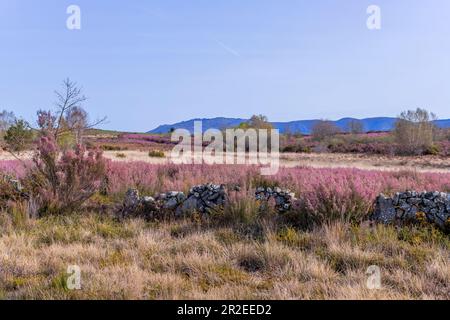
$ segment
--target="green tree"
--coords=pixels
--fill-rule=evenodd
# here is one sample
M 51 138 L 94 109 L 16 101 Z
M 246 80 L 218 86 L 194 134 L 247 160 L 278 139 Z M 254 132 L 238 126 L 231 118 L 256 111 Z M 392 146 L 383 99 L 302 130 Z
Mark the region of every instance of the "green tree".
M 15 121 L 9 128 L 6 132 L 4 139 L 7 147 L 10 151 L 16 152 L 20 152 L 25 150 L 31 143 L 33 138 L 33 133 L 31 128 L 29 124 L 24 120 L 19 119 Z
M 247 129 L 251 128 L 256 129 L 265 129 L 269 130 L 274 128 L 270 122 L 269 122 L 267 117 L 263 115 L 253 115 L 248 121 L 241 123 L 238 127 L 238 128 L 243 129 Z

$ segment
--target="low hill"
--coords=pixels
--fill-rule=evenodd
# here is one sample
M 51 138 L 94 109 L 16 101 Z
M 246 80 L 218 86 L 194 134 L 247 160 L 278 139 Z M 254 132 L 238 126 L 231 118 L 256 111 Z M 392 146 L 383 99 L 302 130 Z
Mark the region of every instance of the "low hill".
M 194 119 L 177 123 L 165 125 L 162 125 L 148 132 L 151 133 L 160 134 L 169 132 L 173 129 L 186 129 L 193 133 L 195 121 L 202 121 L 203 131 L 213 128 L 216 129 L 224 129 L 238 126 L 241 123 L 247 121 L 247 119 L 237 118 L 232 118 L 216 117 L 218 118 L 206 119 Z M 356 119 L 354 118 L 344 118 L 333 122 L 340 128 L 344 130 L 348 127 L 348 123 L 353 120 L 357 120 L 362 122 L 366 132 L 371 131 L 388 131 L 392 130 L 396 121 L 396 118 L 388 117 L 375 117 L 373 118 Z M 272 122 L 274 128 L 279 129 L 281 133 L 289 132 L 294 133 L 310 134 L 314 125 L 318 120 L 297 120 L 299 121 L 283 122 Z M 450 119 L 443 120 L 437 120 L 436 125 L 443 128 L 450 128 Z

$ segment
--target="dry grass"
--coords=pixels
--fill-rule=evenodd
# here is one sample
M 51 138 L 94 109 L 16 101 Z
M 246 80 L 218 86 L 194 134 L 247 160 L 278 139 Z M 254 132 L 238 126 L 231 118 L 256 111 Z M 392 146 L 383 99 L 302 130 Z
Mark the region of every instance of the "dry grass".
M 14 216 L 2 214 L 0 218 L 0 297 L 8 299 L 240 299 L 450 299 L 450 239 L 434 229 L 397 229 L 383 226 L 355 226 L 340 224 L 325 226 L 309 232 L 303 232 L 289 228 L 278 229 L 264 226 L 264 239 L 252 240 L 230 227 L 210 227 L 189 221 L 150 223 L 140 220 L 116 221 L 112 218 L 95 215 L 78 215 L 29 220 L 20 215 Z M 378 265 L 381 269 L 382 289 L 372 291 L 366 287 L 366 268 L 371 265 Z M 82 289 L 70 291 L 66 283 L 68 265 L 78 265 L 82 272 Z

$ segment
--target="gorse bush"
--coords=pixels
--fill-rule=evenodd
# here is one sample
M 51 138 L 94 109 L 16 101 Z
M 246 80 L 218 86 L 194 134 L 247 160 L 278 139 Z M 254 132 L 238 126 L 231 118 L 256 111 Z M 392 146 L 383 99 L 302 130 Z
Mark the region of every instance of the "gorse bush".
M 39 214 L 54 214 L 75 211 L 88 199 L 98 191 L 104 178 L 106 177 L 106 162 L 103 157 L 101 152 L 95 152 L 91 151 L 87 153 L 85 147 L 77 144 L 76 149 L 60 152 L 59 148 L 52 136 L 45 136 L 40 139 L 37 151 L 33 158 L 34 166 L 26 176 L 25 181 L 29 186 L 31 194 L 39 206 Z
M 151 152 L 150 150 L 148 154 L 149 156 L 150 157 L 163 158 L 165 157 L 165 153 L 163 151 L 157 150 L 151 150 Z

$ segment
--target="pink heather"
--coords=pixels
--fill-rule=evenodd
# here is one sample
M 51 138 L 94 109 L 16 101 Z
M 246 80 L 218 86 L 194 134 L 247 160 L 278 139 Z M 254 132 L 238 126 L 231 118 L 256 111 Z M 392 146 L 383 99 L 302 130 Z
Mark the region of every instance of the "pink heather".
M 398 191 L 413 190 L 435 190 L 450 192 L 450 173 L 424 173 L 373 171 L 356 169 L 340 168 L 328 168 L 324 169 L 299 167 L 297 168 L 281 168 L 278 174 L 264 179 L 284 188 L 290 188 L 302 201 L 306 207 L 312 209 L 324 206 L 324 202 L 329 203 L 338 211 L 350 210 L 356 202 L 360 208 L 369 208 L 378 194 L 383 193 L 391 194 Z M 255 167 L 244 166 L 174 165 L 158 165 L 140 162 L 131 162 L 125 163 L 108 161 L 107 170 L 110 192 L 115 193 L 124 193 L 128 188 L 135 187 L 150 194 L 167 191 L 176 190 L 187 192 L 191 186 L 208 182 L 223 184 L 240 185 L 244 190 L 256 187 L 255 179 L 262 179 L 259 175 L 259 169 Z M 22 177 L 25 173 L 19 161 L 0 161 L 0 170 Z M 71 158 L 71 154 L 64 155 Z

